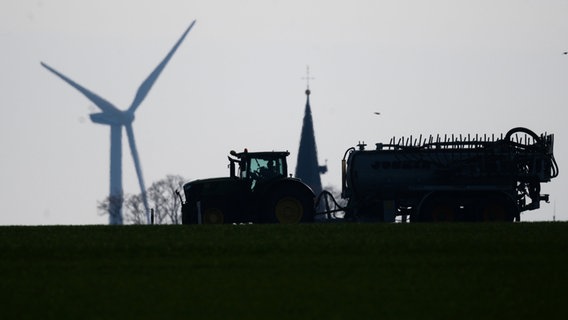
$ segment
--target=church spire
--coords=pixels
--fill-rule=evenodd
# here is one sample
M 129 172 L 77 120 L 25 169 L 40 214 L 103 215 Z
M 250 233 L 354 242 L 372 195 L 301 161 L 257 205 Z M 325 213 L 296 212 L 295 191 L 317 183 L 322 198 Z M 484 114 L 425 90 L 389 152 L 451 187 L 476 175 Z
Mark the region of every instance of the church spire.
M 309 68 L 308 66 L 306 79 L 307 81 L 307 88 L 305 92 L 306 96 L 306 103 L 299 149 L 295 176 L 311 187 L 315 194 L 318 195 L 322 190 L 322 186 L 320 176 L 321 173 L 325 173 L 327 170 L 327 166 L 319 166 L 317 156 L 317 150 L 310 103 L 310 97 L 311 91 L 309 88 L 309 80 L 314 78 L 309 78 Z

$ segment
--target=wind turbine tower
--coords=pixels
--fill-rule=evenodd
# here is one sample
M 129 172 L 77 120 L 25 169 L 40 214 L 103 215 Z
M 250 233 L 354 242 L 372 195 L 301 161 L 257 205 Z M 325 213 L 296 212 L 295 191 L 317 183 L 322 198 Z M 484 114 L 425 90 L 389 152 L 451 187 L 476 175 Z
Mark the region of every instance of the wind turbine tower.
M 119 225 L 123 223 L 122 212 L 123 197 L 122 176 L 122 128 L 124 127 L 126 132 L 141 192 L 143 202 L 148 223 L 150 223 L 150 214 L 139 156 L 136 146 L 132 124 L 135 118 L 135 112 L 142 102 L 165 67 L 173 55 L 195 23 L 195 19 L 185 31 L 177 42 L 162 61 L 142 83 L 139 87 L 132 103 L 127 110 L 120 110 L 114 105 L 98 95 L 75 82 L 41 61 L 41 65 L 79 91 L 98 107 L 102 111 L 89 115 L 92 122 L 99 124 L 107 125 L 111 128 L 110 165 L 110 184 L 109 207 L 109 223 L 112 225 Z
M 307 69 L 307 88 L 305 92 L 306 96 L 306 103 L 298 155 L 295 176 L 312 188 L 317 197 L 322 190 L 320 174 L 327 172 L 327 165 L 321 166 L 318 164 L 317 149 L 310 103 L 310 96 L 311 92 L 309 86 L 309 80 L 314 78 L 309 78 L 309 66 Z

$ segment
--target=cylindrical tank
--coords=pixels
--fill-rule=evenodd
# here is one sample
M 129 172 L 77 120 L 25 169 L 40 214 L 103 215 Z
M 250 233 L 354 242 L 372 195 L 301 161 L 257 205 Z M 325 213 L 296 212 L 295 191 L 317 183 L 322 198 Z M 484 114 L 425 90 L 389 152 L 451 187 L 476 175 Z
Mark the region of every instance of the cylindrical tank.
M 352 152 L 347 159 L 346 178 L 346 188 L 349 194 L 353 195 L 359 198 L 369 195 L 374 195 L 382 193 L 391 193 L 399 191 L 405 191 L 427 183 L 432 183 L 436 176 L 431 162 L 420 158 L 416 155 L 399 151 L 387 150 L 362 151 L 358 150 Z

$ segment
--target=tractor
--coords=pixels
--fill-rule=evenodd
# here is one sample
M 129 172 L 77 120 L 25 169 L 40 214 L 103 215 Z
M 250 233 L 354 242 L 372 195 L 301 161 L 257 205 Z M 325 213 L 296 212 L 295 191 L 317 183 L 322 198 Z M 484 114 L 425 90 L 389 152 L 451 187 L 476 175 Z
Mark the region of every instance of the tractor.
M 253 223 L 279 223 L 290 224 L 304 222 L 313 222 L 315 213 L 314 208 L 315 195 L 310 187 L 298 179 L 288 176 L 287 160 L 288 151 L 257 152 L 249 152 L 246 148 L 241 154 L 231 150 L 229 157 L 229 177 L 212 178 L 191 181 L 183 186 L 185 201 L 182 205 L 182 224 L 230 224 Z

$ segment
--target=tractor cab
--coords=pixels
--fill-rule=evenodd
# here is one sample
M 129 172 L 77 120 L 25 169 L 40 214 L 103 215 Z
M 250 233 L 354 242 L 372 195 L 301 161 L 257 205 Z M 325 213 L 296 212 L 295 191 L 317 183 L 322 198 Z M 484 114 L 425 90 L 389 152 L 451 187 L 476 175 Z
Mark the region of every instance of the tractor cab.
M 277 179 L 286 178 L 288 174 L 286 158 L 289 154 L 289 151 L 281 152 L 253 152 L 249 153 L 245 148 L 244 152 L 238 153 L 234 151 L 229 152 L 232 157 L 228 158 L 230 162 L 230 178 L 238 178 L 250 181 L 252 190 L 260 183 Z

